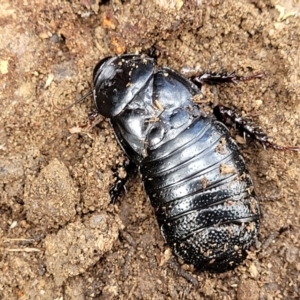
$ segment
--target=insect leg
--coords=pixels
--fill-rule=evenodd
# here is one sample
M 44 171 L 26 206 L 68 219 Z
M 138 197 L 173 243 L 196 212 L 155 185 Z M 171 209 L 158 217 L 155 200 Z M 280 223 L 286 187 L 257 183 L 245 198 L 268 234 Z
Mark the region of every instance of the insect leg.
M 143 52 L 156 61 L 160 57 L 164 57 L 168 56 L 168 51 L 164 48 L 156 44 L 154 44 L 149 48 L 144 50 Z
M 244 118 L 236 111 L 225 106 L 221 105 L 214 106 L 213 112 L 217 119 L 223 123 L 227 126 L 235 126 L 245 138 L 247 135 L 260 143 L 264 148 L 268 147 L 277 150 L 300 151 L 300 147 L 294 146 L 281 146 L 274 143 L 270 141 L 271 137 L 270 137 L 264 132 L 263 132 L 261 128 L 256 125 L 248 119 Z
M 123 191 L 127 191 L 125 186 L 131 174 L 134 170 L 135 168 L 135 164 L 131 161 L 129 159 L 125 159 L 123 164 L 121 167 L 124 169 L 125 173 L 121 174 L 119 171 L 119 167 L 118 167 L 114 170 L 114 174 L 117 179 L 116 180 L 112 187 L 110 188 L 110 192 L 109 192 L 112 205 L 113 204 L 115 204 L 118 198 Z
M 192 82 L 196 84 L 200 89 L 203 84 L 215 85 L 227 83 L 233 83 L 237 84 L 239 82 L 244 81 L 248 81 L 261 78 L 265 76 L 265 73 L 263 72 L 248 76 L 243 76 L 235 74 L 235 72 L 228 73 L 228 72 L 222 70 L 219 72 L 213 72 L 207 71 L 201 75 L 193 76 L 190 78 Z

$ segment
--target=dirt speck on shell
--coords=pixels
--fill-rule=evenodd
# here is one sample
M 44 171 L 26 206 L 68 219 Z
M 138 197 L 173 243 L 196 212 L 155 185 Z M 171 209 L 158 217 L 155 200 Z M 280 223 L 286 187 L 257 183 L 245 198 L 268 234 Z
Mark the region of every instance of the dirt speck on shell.
M 113 167 L 124 160 L 124 156 L 107 121 L 103 118 L 98 126 L 89 131 L 80 130 L 87 122 L 87 116 L 93 107 L 91 99 L 64 112 L 56 108 L 68 105 L 91 88 L 93 67 L 101 58 L 118 53 L 143 51 L 155 43 L 167 51 L 167 56 L 158 60 L 159 65 L 166 65 L 183 73 L 206 70 L 210 62 L 241 74 L 251 74 L 264 71 L 267 75 L 264 79 L 217 88 L 217 92 L 207 87 L 206 94 L 213 100 L 235 108 L 259 124 L 280 145 L 300 145 L 300 49 L 299 1 L 212 1 L 149 1 L 141 0 L 119 1 L 13 1 L 3 0 L 0 5 L 0 195 L 0 300 L 27 299 L 225 299 L 251 300 L 299 299 L 300 246 L 299 181 L 300 160 L 299 153 L 267 151 L 249 141 L 240 146 L 254 181 L 256 191 L 261 201 L 262 213 L 261 232 L 256 246 L 242 265 L 232 271 L 221 274 L 198 273 L 187 265 L 182 265 L 180 273 L 167 262 L 172 256 L 161 235 L 151 207 L 145 196 L 138 176 L 129 182 L 127 195 L 114 206 L 110 205 L 108 192 L 113 180 Z

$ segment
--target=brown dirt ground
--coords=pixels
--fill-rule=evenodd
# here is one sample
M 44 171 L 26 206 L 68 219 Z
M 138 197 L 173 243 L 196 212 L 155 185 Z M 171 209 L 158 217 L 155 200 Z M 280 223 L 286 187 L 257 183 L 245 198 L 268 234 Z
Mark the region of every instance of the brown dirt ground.
M 300 144 L 300 87 L 300 38 L 299 1 L 261 1 L 175 0 L 171 1 L 145 0 L 106 1 L 94 0 L 69 1 L 47 0 L 12 1 L 2 0 L 0 6 L 0 112 L 0 299 L 227 299 L 252 300 L 299 299 L 300 272 L 300 251 L 299 176 L 300 162 L 299 153 L 266 151 L 252 143 L 240 146 L 254 180 L 257 193 L 261 200 L 262 213 L 261 232 L 257 244 L 245 262 L 233 271 L 222 274 L 198 273 L 187 265 L 182 265 L 180 271 L 167 261 L 172 256 L 161 235 L 150 205 L 146 199 L 138 176 L 130 182 L 125 198 L 114 206 L 109 205 L 108 189 L 114 179 L 112 168 L 124 158 L 106 119 L 102 119 L 99 126 L 87 131 L 79 127 L 87 123 L 87 115 L 92 107 L 91 99 L 66 111 L 57 110 L 52 104 L 65 106 L 90 89 L 92 69 L 100 59 L 115 53 L 140 51 L 156 43 L 167 50 L 169 56 L 158 62 L 180 71 L 206 68 L 211 58 L 216 56 L 224 68 L 246 74 L 264 71 L 268 74 L 263 80 L 218 88 L 218 101 L 237 108 L 245 115 L 249 115 L 259 124 L 280 144 L 293 145 Z

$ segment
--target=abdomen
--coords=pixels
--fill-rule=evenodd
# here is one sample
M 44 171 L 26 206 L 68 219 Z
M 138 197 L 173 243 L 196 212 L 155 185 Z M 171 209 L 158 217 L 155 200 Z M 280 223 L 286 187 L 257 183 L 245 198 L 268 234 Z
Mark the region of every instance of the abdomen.
M 153 207 L 163 236 L 174 252 L 186 262 L 192 264 L 199 269 L 209 269 L 219 271 L 227 270 L 236 266 L 245 258 L 247 249 L 253 244 L 259 229 L 259 206 L 253 190 L 253 184 L 242 157 L 235 142 L 230 136 L 226 127 L 211 117 L 199 117 L 176 137 L 153 150 L 149 150 L 147 156 L 142 162 L 140 168 L 145 189 Z

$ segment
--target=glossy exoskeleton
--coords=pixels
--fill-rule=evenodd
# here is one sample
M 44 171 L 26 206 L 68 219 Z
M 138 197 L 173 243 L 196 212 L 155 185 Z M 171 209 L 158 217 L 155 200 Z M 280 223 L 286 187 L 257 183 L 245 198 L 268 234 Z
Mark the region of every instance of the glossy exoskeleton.
M 238 76 L 234 74 L 207 73 L 188 79 L 170 68 L 157 68 L 153 58 L 143 55 L 127 54 L 115 57 L 108 57 L 100 61 L 94 69 L 94 100 L 98 113 L 109 119 L 119 143 L 131 162 L 137 166 L 141 175 L 144 187 L 154 209 L 163 236 L 174 252 L 186 262 L 201 270 L 225 271 L 236 266 L 246 257 L 247 251 L 256 239 L 259 230 L 260 208 L 254 192 L 252 181 L 236 143 L 223 123 L 229 119 L 243 132 L 253 137 L 263 144 L 273 146 L 265 135 L 256 127 L 250 126 L 236 113 L 221 105 L 214 108 L 214 115 L 208 115 L 193 101 L 193 97 L 201 93 L 200 89 L 203 83 L 214 84 L 246 80 L 261 77 L 257 75 L 250 78 Z M 124 178 L 112 188 L 111 195 L 113 202 L 125 182 Z

